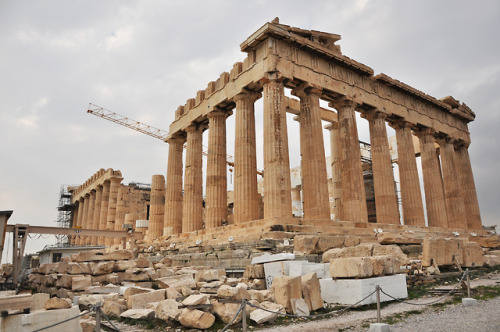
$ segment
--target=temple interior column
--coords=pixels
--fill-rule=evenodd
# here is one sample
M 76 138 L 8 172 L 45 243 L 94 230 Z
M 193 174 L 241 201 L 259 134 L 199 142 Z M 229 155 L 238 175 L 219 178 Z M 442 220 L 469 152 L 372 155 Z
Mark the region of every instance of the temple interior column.
M 394 177 L 390 154 L 385 121 L 387 114 L 376 110 L 363 112 L 363 116 L 368 120 L 369 124 L 371 148 L 373 177 L 374 185 L 376 213 L 377 223 L 400 224 L 400 220 L 399 215 L 397 199 L 394 182 Z
M 269 74 L 270 78 L 264 83 L 263 88 L 264 104 L 263 102 L 264 124 L 264 173 L 264 218 L 288 217 L 292 217 L 290 167 L 288 145 L 288 139 L 286 117 L 286 111 L 284 101 L 284 86 L 283 82 L 272 77 L 275 74 Z
M 335 107 L 338 111 L 339 131 L 339 140 L 341 144 L 341 153 L 340 157 L 341 165 L 342 205 L 342 212 L 343 220 L 348 221 L 353 221 L 368 222 L 368 217 L 365 191 L 358 134 L 355 115 L 355 103 L 351 100 L 344 98 L 334 102 Z
M 341 176 L 340 153 L 339 126 L 338 122 L 334 122 L 324 127 L 328 129 L 330 134 L 330 149 L 331 157 L 332 179 L 332 197 L 334 204 L 334 208 L 333 212 L 335 221 L 343 220 L 342 213 L 342 187 Z
M 98 229 L 101 230 L 106 230 L 107 218 L 109 200 L 110 192 L 110 181 L 108 180 L 103 182 L 102 189 L 103 187 L 102 195 L 102 199 L 100 215 L 99 220 L 99 225 Z M 105 237 L 99 237 L 98 240 L 98 244 L 104 245 L 105 243 Z
M 226 154 L 226 119 L 229 114 L 221 110 L 214 110 L 207 115 L 209 122 L 208 144 L 206 186 L 205 223 L 205 228 L 213 228 L 222 226 L 222 223 L 227 221 L 227 177 Z
M 306 219 L 330 219 L 329 195 L 328 190 L 328 178 L 326 168 L 326 162 L 323 138 L 323 131 L 321 120 L 319 100 L 321 94 L 321 90 L 306 83 L 292 90 L 292 93 L 300 98 L 300 112 L 298 117 L 300 125 L 300 141 L 303 209 L 303 217 Z
M 302 203 L 301 194 L 301 186 L 295 186 L 297 187 L 292 187 L 291 191 L 292 203 L 292 212 L 293 216 L 298 217 L 302 217 L 303 213 Z
M 187 149 L 186 154 L 185 177 L 184 193 L 182 219 L 182 233 L 191 232 L 202 229 L 203 223 L 203 201 L 202 192 L 203 188 L 202 177 L 202 138 L 203 128 L 201 125 L 193 124 L 186 128 L 187 136 Z
M 454 147 L 449 138 L 446 137 L 437 139 L 440 147 L 441 161 L 444 189 L 444 193 L 446 208 L 448 219 L 448 228 L 454 228 L 467 229 L 467 223 L 464 204 L 464 200 L 462 195 L 462 191 L 459 183 L 460 179 L 457 167 L 455 165 L 455 154 Z
M 100 216 L 102 200 L 103 187 L 101 186 L 97 186 L 96 190 L 94 208 L 94 213 L 93 218 L 92 229 L 98 230 L 99 228 Z M 97 236 L 93 236 L 92 238 L 91 236 L 91 244 L 95 246 L 98 242 L 98 238 Z
M 148 241 L 152 241 L 159 238 L 163 236 L 164 222 L 165 200 L 165 180 L 163 175 L 152 175 L 152 181 L 150 199 L 150 210 L 148 228 Z
M 114 230 L 114 226 L 116 215 L 116 211 L 118 195 L 118 191 L 122 178 L 111 177 L 110 180 L 110 190 L 108 208 L 107 217 L 106 230 Z M 108 246 L 112 245 L 114 242 L 113 238 L 107 237 L 106 236 L 105 245 Z
M 410 225 L 425 226 L 425 220 L 420 186 L 411 130 L 412 124 L 405 121 L 397 121 L 392 125 L 396 132 L 398 159 L 401 193 L 403 212 L 403 220 L 405 225 Z
M 183 145 L 186 138 L 177 136 L 166 140 L 169 144 L 169 149 L 167 173 L 166 183 L 165 200 L 164 225 L 163 233 L 165 236 L 182 233 L 182 215 L 183 193 L 182 182 L 183 184 L 183 157 Z
M 446 208 L 442 183 L 441 173 L 438 156 L 435 145 L 434 130 L 430 128 L 423 128 L 415 132 L 419 139 L 420 144 L 421 160 L 425 194 L 426 205 L 428 225 L 430 227 L 447 227 L 448 223 Z
M 468 149 L 468 145 L 464 144 L 461 144 L 457 146 L 455 151 L 457 164 L 463 196 L 467 222 L 467 225 L 470 230 L 478 230 L 482 229 L 482 224 L 479 207 L 475 185 Z
M 255 117 L 254 106 L 255 101 L 262 96 L 260 93 L 246 91 L 237 95 L 234 99 L 236 104 L 235 115 L 235 129 L 234 176 L 234 223 L 237 224 L 243 222 L 259 219 L 259 196 L 257 188 L 257 170 L 256 147 Z

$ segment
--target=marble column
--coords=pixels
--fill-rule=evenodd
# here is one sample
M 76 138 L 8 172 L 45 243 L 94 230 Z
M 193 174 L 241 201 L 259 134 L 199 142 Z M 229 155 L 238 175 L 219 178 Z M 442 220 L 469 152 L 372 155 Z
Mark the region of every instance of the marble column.
M 326 168 L 325 152 L 324 147 L 319 100 L 321 95 L 321 89 L 312 86 L 305 83 L 292 90 L 292 94 L 300 98 L 300 112 L 298 117 L 300 125 L 300 141 L 303 203 L 303 218 L 308 219 L 330 219 L 330 213 L 328 187 L 328 178 Z
M 460 182 L 462 190 L 467 221 L 467 225 L 470 230 L 482 230 L 482 225 L 476 190 L 468 149 L 468 145 L 464 143 L 457 145 L 455 153 L 457 164 L 457 169 L 459 173 Z
M 83 197 L 82 196 L 79 200 L 78 220 L 78 222 L 76 226 L 77 228 L 81 229 L 82 227 L 84 217 L 85 207 L 85 201 Z M 80 246 L 82 238 L 78 236 L 79 235 L 75 236 L 74 243 Z
M 84 200 L 83 204 L 84 208 L 82 218 L 81 228 L 83 229 L 87 229 L 88 227 L 88 218 L 90 202 L 90 193 L 89 195 L 88 193 L 84 195 Z M 85 243 L 85 237 L 80 235 L 79 239 L 79 243 L 80 245 L 84 245 Z
M 80 205 L 79 201 L 76 201 L 73 203 L 74 207 L 72 213 L 71 228 L 76 228 L 78 224 L 78 213 L 80 206 Z M 68 236 L 70 245 L 74 245 L 75 243 L 75 237 L 73 236 Z
M 363 174 L 361 160 L 361 155 L 355 113 L 355 103 L 351 100 L 344 98 L 336 101 L 332 104 L 338 111 L 339 133 L 339 140 L 341 144 L 341 153 L 340 157 L 341 167 L 342 199 L 342 208 L 343 220 L 348 221 L 368 222 L 368 217 L 365 191 Z
M 159 238 L 163 236 L 164 222 L 165 200 L 165 180 L 163 175 L 153 175 L 152 178 L 151 190 L 150 199 L 150 211 L 148 227 L 148 241 L 152 241 Z
M 103 183 L 102 188 L 103 188 L 102 195 L 102 199 L 100 215 L 99 220 L 99 225 L 98 229 L 101 230 L 106 230 L 107 218 L 109 200 L 110 192 L 110 181 L 108 180 Z M 105 237 L 99 237 L 98 240 L 98 244 L 103 245 L 105 244 Z
M 116 211 L 114 227 L 114 231 L 123 231 L 123 225 L 125 222 L 125 215 L 127 212 L 128 195 L 129 191 L 127 187 L 121 185 L 118 190 L 117 196 Z M 122 239 L 118 238 L 114 238 L 113 241 L 114 244 L 121 244 Z
M 97 186 L 96 190 L 94 208 L 94 213 L 93 218 L 92 229 L 98 230 L 99 229 L 100 217 L 102 201 L 103 186 Z M 91 242 L 92 245 L 96 245 L 98 242 L 98 237 L 95 236 L 90 238 Z
M 325 129 L 328 129 L 330 133 L 330 151 L 331 157 L 332 181 L 332 198 L 334 206 L 333 214 L 334 214 L 335 221 L 343 220 L 342 211 L 342 193 L 341 170 L 340 158 L 341 152 L 339 134 L 339 125 L 337 121 L 326 126 L 325 125 Z
M 186 128 L 187 136 L 187 149 L 186 154 L 185 177 L 184 193 L 182 219 L 182 233 L 191 232 L 202 229 L 203 225 L 203 199 L 202 192 L 203 188 L 202 177 L 202 141 L 203 127 L 197 124 L 193 124 Z
M 118 191 L 122 178 L 112 177 L 114 178 L 110 178 L 110 189 L 108 207 L 107 217 L 106 230 L 114 230 L 114 226 L 116 215 L 116 211 L 118 195 Z M 113 238 L 107 237 L 106 236 L 105 245 L 108 246 L 112 245 L 114 241 Z
M 271 77 L 264 83 L 263 88 L 264 104 L 263 102 L 264 125 L 264 219 L 273 218 L 292 217 L 290 167 L 288 145 L 288 139 L 286 117 L 286 111 L 284 101 L 284 85 L 282 81 Z
M 460 176 L 458 172 L 458 169 L 455 164 L 455 153 L 453 144 L 451 139 L 447 137 L 437 139 L 440 147 L 441 161 L 446 209 L 448 220 L 448 228 L 452 228 L 467 229 L 467 221 L 465 212 L 464 201 L 460 184 Z
M 95 190 L 91 190 L 90 194 L 89 203 L 89 208 L 87 216 L 87 229 L 91 229 L 93 228 L 94 218 L 95 206 L 96 196 L 96 192 Z M 92 244 L 91 237 L 86 235 L 85 240 L 85 244 L 91 245 Z
M 396 132 L 397 147 L 401 194 L 403 211 L 403 221 L 405 225 L 425 226 L 425 220 L 419 180 L 411 129 L 412 124 L 405 121 L 397 121 L 392 125 Z
M 255 117 L 254 106 L 255 102 L 262 94 L 248 91 L 238 94 L 234 99 L 236 104 L 235 115 L 235 125 L 234 180 L 234 224 L 259 219 L 259 204 L 260 200 L 257 188 L 257 170 L 256 147 Z
M 400 224 L 398 206 L 393 173 L 386 127 L 385 121 L 387 114 L 376 110 L 371 110 L 363 113 L 363 116 L 368 120 L 369 124 L 371 148 L 373 177 L 374 185 L 376 213 L 377 223 Z
M 169 147 L 168 162 L 166 184 L 164 222 L 164 226 L 163 235 L 167 236 L 170 235 L 182 233 L 182 212 L 183 190 L 182 186 L 183 180 L 183 145 L 185 141 L 184 137 L 175 136 L 167 140 Z
M 206 187 L 205 220 L 205 228 L 213 228 L 222 226 L 222 223 L 227 221 L 227 215 L 228 211 L 227 204 L 227 177 L 226 154 L 226 119 L 229 114 L 221 110 L 215 110 L 207 114 L 209 121 L 207 164 Z
M 422 170 L 424 185 L 426 205 L 428 225 L 430 227 L 442 227 L 446 228 L 448 224 L 442 181 L 439 159 L 435 145 L 435 131 L 431 128 L 424 128 L 415 131 L 416 136 L 419 138 L 420 146 Z
M 295 186 L 297 187 L 292 187 L 291 191 L 292 203 L 292 212 L 293 216 L 298 217 L 302 217 L 303 213 L 302 203 L 301 194 L 301 186 Z

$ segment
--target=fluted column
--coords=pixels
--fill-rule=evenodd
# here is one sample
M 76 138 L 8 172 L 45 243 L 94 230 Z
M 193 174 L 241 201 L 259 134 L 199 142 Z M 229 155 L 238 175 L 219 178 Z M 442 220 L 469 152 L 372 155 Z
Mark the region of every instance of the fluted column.
M 116 207 L 116 211 L 114 227 L 114 231 L 123 231 L 123 225 L 125 222 L 125 214 L 127 213 L 128 193 L 128 188 L 124 186 L 120 186 L 118 190 Z M 120 244 L 122 239 L 118 238 L 113 239 L 114 244 Z
M 103 188 L 102 192 L 101 207 L 99 221 L 99 225 L 98 229 L 101 230 L 106 230 L 107 218 L 109 200 L 110 192 L 110 181 L 108 180 L 103 183 L 102 189 Z M 98 240 L 98 244 L 104 245 L 105 243 L 105 237 L 99 237 Z
M 82 217 L 81 229 L 87 229 L 88 227 L 88 218 L 90 202 L 90 194 L 85 194 L 84 197 L 83 203 L 84 209 Z M 85 236 L 81 236 L 81 234 L 79 238 L 79 243 L 80 245 L 84 245 L 86 241 Z
M 78 219 L 76 227 L 78 228 L 82 228 L 83 221 L 84 217 L 85 207 L 85 201 L 83 197 L 79 199 L 79 206 L 78 215 Z M 74 243 L 78 245 L 81 244 L 82 239 L 81 236 L 77 236 L 79 235 L 75 236 Z
M 97 186 L 95 193 L 94 213 L 93 218 L 92 229 L 98 230 L 99 228 L 100 216 L 102 200 L 103 187 L 101 186 Z M 90 238 L 91 242 L 92 245 L 96 245 L 98 241 L 98 237 L 95 236 Z
M 185 137 L 173 137 L 168 140 L 169 145 L 169 149 L 167 173 L 166 184 L 165 201 L 164 224 L 164 228 L 163 232 L 164 236 L 182 233 L 182 208 L 183 196 L 182 192 L 183 156 L 183 145 L 185 141 Z
M 320 89 L 305 83 L 294 89 L 292 93 L 300 98 L 300 111 L 299 115 L 300 129 L 300 139 L 302 186 L 303 202 L 303 217 L 309 219 L 330 219 L 330 214 L 328 184 L 323 136 L 323 131 L 321 120 L 319 100 L 321 93 Z
M 376 215 L 377 223 L 400 224 L 397 199 L 394 182 L 394 174 L 393 174 L 390 154 L 385 121 L 387 114 L 376 110 L 363 112 L 363 116 L 368 120 L 369 124 L 371 148 L 373 177 L 374 185 L 375 197 Z
M 116 211 L 118 195 L 118 191 L 122 178 L 112 177 L 114 178 L 110 178 L 110 188 L 108 208 L 107 219 L 106 230 L 114 230 L 114 227 L 116 215 Z M 113 244 L 113 238 L 107 237 L 105 241 L 105 246 L 109 246 Z
M 465 144 L 460 144 L 456 147 L 455 156 L 456 154 L 457 169 L 459 173 L 460 182 L 462 190 L 468 228 L 471 230 L 478 230 L 482 229 L 482 225 L 476 190 L 470 159 L 468 151 L 468 146 Z
M 403 212 L 403 220 L 405 225 L 410 225 L 425 226 L 425 221 L 420 186 L 411 130 L 411 123 L 404 121 L 399 121 L 392 124 L 396 132 L 398 159 L 401 193 Z
M 148 240 L 152 241 L 159 238 L 163 236 L 164 222 L 165 200 L 165 180 L 163 175 L 153 175 L 152 178 L 151 190 L 150 199 L 150 211 L 148 227 Z
M 254 104 L 257 99 L 261 97 L 261 93 L 249 92 L 242 92 L 234 98 L 236 104 L 235 115 L 235 125 L 234 180 L 234 224 L 259 219 L 259 204 L 260 200 L 257 188 L 257 171 L 255 121 Z
M 76 201 L 72 204 L 74 204 L 74 208 L 72 211 L 72 217 L 71 224 L 71 228 L 76 228 L 78 223 L 78 213 L 80 206 L 80 205 L 79 201 Z M 68 236 L 69 240 L 69 244 L 74 245 L 75 243 L 75 237 L 73 236 Z
M 333 213 L 336 222 L 342 220 L 342 187 L 341 176 L 340 153 L 339 127 L 338 121 L 325 126 L 325 129 L 328 129 L 330 133 L 330 149 L 331 157 L 332 179 L 332 199 L 334 203 L 334 208 Z
M 203 188 L 202 177 L 202 138 L 203 128 L 199 125 L 193 124 L 186 128 L 187 136 L 187 149 L 186 154 L 185 177 L 184 193 L 182 219 L 182 232 L 191 232 L 202 229 L 203 221 L 203 201 L 202 192 Z
M 272 78 L 264 83 L 263 87 L 264 103 L 263 103 L 264 123 L 264 218 L 285 217 L 292 217 L 290 167 L 288 145 L 288 139 L 286 117 L 286 111 L 284 101 L 284 85 L 282 81 Z
M 446 228 L 448 224 L 444 194 L 443 190 L 441 173 L 438 156 L 435 145 L 435 140 L 434 136 L 435 132 L 432 128 L 425 128 L 415 131 L 415 133 L 419 139 L 420 145 L 421 159 L 426 205 L 428 225 L 430 227 L 442 227 Z
M 449 228 L 454 228 L 467 229 L 467 223 L 464 204 L 464 200 L 462 195 L 462 191 L 460 187 L 460 176 L 457 171 L 458 169 L 455 164 L 455 151 L 451 139 L 445 137 L 437 140 L 440 147 L 441 161 L 444 189 L 444 194 Z
M 341 155 L 340 159 L 341 163 L 342 191 L 342 206 L 343 220 L 350 221 L 355 221 L 368 222 L 368 217 L 361 159 L 361 155 L 355 115 L 355 103 L 351 100 L 344 98 L 334 102 L 333 105 L 338 110 L 339 132 L 339 138 L 341 145 Z
M 208 144 L 207 163 L 205 218 L 205 228 L 213 228 L 221 226 L 223 222 L 227 221 L 227 177 L 226 154 L 226 119 L 228 114 L 221 110 L 214 110 L 207 115 L 209 122 Z
M 297 187 L 292 187 L 291 191 L 292 205 L 292 212 L 293 216 L 298 217 L 302 217 L 303 213 L 302 205 L 301 192 L 301 186 L 295 186 Z
M 90 193 L 89 204 L 89 208 L 87 218 L 87 229 L 91 229 L 93 228 L 94 218 L 95 208 L 96 192 L 97 191 L 93 190 Z M 92 244 L 91 237 L 86 235 L 85 240 L 85 244 L 89 244 L 88 245 Z

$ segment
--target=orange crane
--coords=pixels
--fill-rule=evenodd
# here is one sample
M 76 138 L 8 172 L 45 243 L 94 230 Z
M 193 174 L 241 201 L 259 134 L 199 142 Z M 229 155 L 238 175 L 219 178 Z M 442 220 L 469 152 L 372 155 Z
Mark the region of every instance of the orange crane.
M 91 114 L 113 122 L 128 128 L 142 133 L 158 139 L 164 141 L 170 135 L 167 131 L 154 127 L 132 119 L 111 111 L 95 104 L 89 103 L 88 111 L 86 112 Z M 231 173 L 234 166 L 234 158 L 227 154 L 226 163 L 231 167 L 230 169 Z M 204 145 L 204 151 L 201 151 L 203 155 L 207 156 L 206 148 Z M 263 176 L 263 171 L 257 169 L 257 174 Z M 183 146 L 186 148 L 186 145 Z

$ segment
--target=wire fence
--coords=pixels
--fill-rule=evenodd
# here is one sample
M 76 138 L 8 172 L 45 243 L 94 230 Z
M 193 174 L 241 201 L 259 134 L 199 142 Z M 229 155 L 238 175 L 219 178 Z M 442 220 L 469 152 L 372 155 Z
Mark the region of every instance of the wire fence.
M 326 313 L 309 315 L 309 316 L 288 314 L 280 311 L 274 311 L 249 302 L 247 299 L 243 299 L 236 313 L 229 323 L 220 330 L 220 332 L 225 332 L 234 323 L 238 316 L 242 313 L 243 331 L 246 332 L 246 305 L 258 309 L 280 316 L 290 318 L 313 319 L 336 315 L 353 308 L 359 305 L 376 293 L 377 297 L 377 320 L 380 324 L 380 292 L 395 301 L 411 305 L 422 306 L 432 305 L 441 301 L 452 294 L 461 284 L 467 278 L 468 297 L 470 297 L 470 273 L 467 269 L 462 275 L 460 279 L 454 287 L 450 289 L 447 293 L 435 300 L 424 303 L 411 302 L 399 299 L 389 294 L 377 285 L 374 291 L 355 303 L 337 310 L 330 311 Z M 118 332 L 120 331 L 103 311 L 101 303 L 98 303 L 89 309 L 75 316 L 56 323 L 43 328 L 38 329 L 32 332 L 43 331 L 75 319 L 79 318 L 92 312 L 96 312 L 96 331 L 100 331 L 102 316 L 111 326 L 101 325 L 108 329 Z

